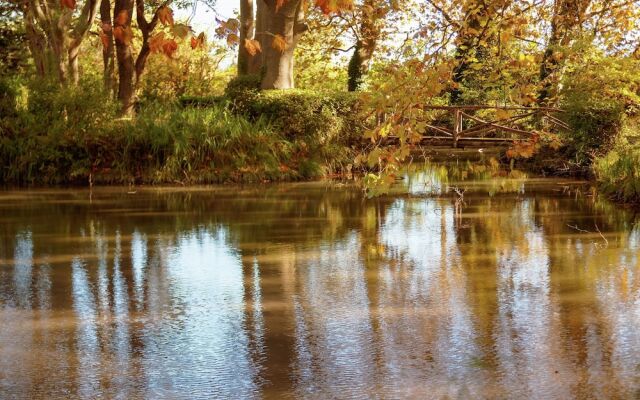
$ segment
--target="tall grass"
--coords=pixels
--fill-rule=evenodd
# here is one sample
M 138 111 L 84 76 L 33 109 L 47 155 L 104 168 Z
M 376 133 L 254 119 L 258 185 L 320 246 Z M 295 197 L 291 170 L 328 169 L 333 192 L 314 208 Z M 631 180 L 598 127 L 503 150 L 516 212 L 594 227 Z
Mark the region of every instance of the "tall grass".
M 327 173 L 334 163 L 346 162 L 350 156 L 345 147 L 334 143 L 317 143 L 304 135 L 294 137 L 288 136 L 268 118 L 259 116 L 250 118 L 230 112 L 226 104 L 217 104 L 202 108 L 184 108 L 175 102 L 147 103 L 134 119 L 117 119 L 117 105 L 106 95 L 95 90 L 95 82 L 85 82 L 76 89 L 53 88 L 41 83 L 23 85 L 29 96 L 21 108 L 15 101 L 2 101 L 3 107 L 12 109 L 0 118 L 0 183 L 25 184 L 102 183 L 201 183 L 246 182 L 307 179 Z

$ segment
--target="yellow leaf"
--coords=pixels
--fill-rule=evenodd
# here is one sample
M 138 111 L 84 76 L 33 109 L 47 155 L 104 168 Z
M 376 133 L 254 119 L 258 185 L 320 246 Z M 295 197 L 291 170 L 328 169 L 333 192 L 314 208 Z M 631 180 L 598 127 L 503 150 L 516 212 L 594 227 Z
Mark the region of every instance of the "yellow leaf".
M 496 112 L 496 116 L 498 120 L 502 120 L 510 118 L 510 114 L 508 110 L 501 109 L 497 109 Z
M 234 32 L 235 32 L 239 29 L 240 25 L 240 23 L 237 19 L 233 18 L 231 18 L 227 20 L 225 28 L 231 31 Z
M 171 30 L 174 36 L 180 38 L 180 39 L 184 39 L 191 33 L 191 29 L 188 25 L 182 24 L 174 24 Z
M 239 41 L 239 37 L 235 34 L 232 33 L 227 36 L 227 41 L 228 45 L 232 46 L 238 43 Z
M 380 148 L 376 148 L 368 155 L 367 162 L 368 166 L 371 168 L 378 164 L 381 153 L 382 152 Z
M 316 6 L 320 8 L 324 14 L 336 13 L 342 11 L 347 10 L 351 10 L 353 7 L 353 0 L 316 0 Z

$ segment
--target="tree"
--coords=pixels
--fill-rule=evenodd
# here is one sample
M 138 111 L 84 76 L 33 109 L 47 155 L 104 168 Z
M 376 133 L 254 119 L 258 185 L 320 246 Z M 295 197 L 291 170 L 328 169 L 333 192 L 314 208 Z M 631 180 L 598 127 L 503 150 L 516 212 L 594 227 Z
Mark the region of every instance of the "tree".
M 453 71 L 452 81 L 454 85 L 451 94 L 450 103 L 456 104 L 461 102 L 462 88 L 467 80 L 473 79 L 474 72 L 482 68 L 483 64 L 488 58 L 496 41 L 496 36 L 500 29 L 501 23 L 506 10 L 512 3 L 511 1 L 491 0 L 483 1 L 469 0 L 462 3 L 462 20 L 455 23 L 457 30 L 455 58 L 455 65 Z
M 301 35 L 307 30 L 307 26 L 304 22 L 304 10 L 302 0 L 288 0 L 283 4 L 278 0 L 258 0 L 264 2 L 263 7 L 259 7 L 260 13 L 258 17 L 261 26 L 268 35 L 273 37 L 271 45 L 262 48 L 262 56 L 264 75 L 261 85 L 263 89 L 289 89 L 294 87 L 293 69 L 294 65 L 294 53 L 296 45 Z
M 303 0 L 257 0 L 257 4 L 251 0 L 242 0 L 241 7 L 241 20 L 238 24 L 240 37 L 237 36 L 234 20 L 220 21 L 222 27 L 218 28 L 218 36 L 226 36 L 229 43 L 241 42 L 238 57 L 238 68 L 239 74 L 254 73 L 261 70 L 263 74 L 261 85 L 263 89 L 289 89 L 294 87 L 294 59 L 296 46 L 302 34 L 309 29 L 305 21 L 305 4 Z M 316 0 L 316 4 L 326 14 L 352 8 L 352 0 Z M 255 22 L 251 19 L 254 4 L 256 9 Z M 251 28 L 255 23 L 255 29 Z
M 142 36 L 142 42 L 138 53 L 135 57 L 132 43 L 133 39 L 132 20 L 134 0 L 115 0 L 113 35 L 115 42 L 119 81 L 118 86 L 118 98 L 122 104 L 121 115 L 133 115 L 136 93 L 146 66 L 147 60 L 150 54 L 155 51 L 162 52 L 170 58 L 177 49 L 177 42 L 171 38 L 166 38 L 163 32 L 151 36 L 159 22 L 172 27 L 172 34 L 184 37 L 188 36 L 190 28 L 181 24 L 174 24 L 173 13 L 169 6 L 172 0 L 167 0 L 154 10 L 151 20 L 147 20 L 145 16 L 146 7 L 145 0 L 135 0 L 136 24 Z
M 76 84 L 79 79 L 79 73 L 78 58 L 82 42 L 85 38 L 96 16 L 100 4 L 100 0 L 86 0 L 79 13 L 76 13 L 76 0 L 28 0 L 24 2 L 22 11 L 30 49 L 34 59 L 38 73 L 43 76 L 57 75 L 59 81 L 63 84 Z
M 259 72 L 260 66 L 260 61 L 258 53 L 261 49 L 259 42 L 255 40 L 255 0 L 240 0 L 239 46 L 237 63 L 238 75 L 255 74 Z
M 361 86 L 363 79 L 367 72 L 372 58 L 381 34 L 382 28 L 386 14 L 391 10 L 392 6 L 388 4 L 378 4 L 380 1 L 372 0 L 365 0 L 360 9 L 361 14 L 358 29 L 354 30 L 357 38 L 353 53 L 348 66 L 348 91 L 355 91 Z
M 110 0 L 101 0 L 100 9 L 101 30 L 99 33 L 103 48 L 102 52 L 103 60 L 103 76 L 104 88 L 110 93 L 116 93 L 116 88 L 117 78 L 115 72 L 115 46 L 113 36 L 111 9 L 111 4 Z
M 551 24 L 551 32 L 542 60 L 540 68 L 540 80 L 542 84 L 537 101 L 543 105 L 552 94 L 553 90 L 553 76 L 558 70 L 559 63 L 557 51 L 560 46 L 567 46 L 572 38 L 575 38 L 577 34 L 575 31 L 580 29 L 586 17 L 586 12 L 592 0 L 555 0 L 553 3 L 553 10 Z
M 636 38 L 630 34 L 634 29 L 640 15 L 639 0 L 552 0 L 552 5 L 550 34 L 548 38 L 540 67 L 540 72 L 539 76 L 541 84 L 538 96 L 538 103 L 543 104 L 554 100 L 557 94 L 558 84 L 562 79 L 560 75 L 562 68 L 563 51 L 568 51 L 569 46 L 579 40 L 595 43 L 613 53 L 621 55 L 638 45 L 633 42 Z

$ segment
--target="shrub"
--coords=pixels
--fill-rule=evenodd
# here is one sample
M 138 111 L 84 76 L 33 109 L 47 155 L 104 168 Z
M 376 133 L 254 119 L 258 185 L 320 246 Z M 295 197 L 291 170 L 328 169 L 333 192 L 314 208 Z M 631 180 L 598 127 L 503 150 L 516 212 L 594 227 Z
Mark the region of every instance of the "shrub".
M 325 92 L 305 90 L 279 90 L 259 91 L 259 78 L 255 76 L 244 76 L 231 81 L 226 91 L 232 110 L 236 113 L 244 115 L 253 120 L 261 117 L 269 119 L 287 138 L 303 138 L 311 144 L 323 145 L 338 142 L 345 144 L 351 144 L 360 139 L 363 131 L 362 123 L 358 115 L 358 95 L 354 93 L 340 92 Z
M 570 142 L 579 161 L 589 163 L 593 157 L 602 156 L 612 149 L 625 133 L 629 118 L 637 113 L 640 103 L 640 64 L 637 60 L 606 57 L 595 51 L 588 49 L 580 53 L 583 57 L 576 64 L 569 63 L 568 71 L 563 81 L 563 88 L 561 94 L 561 107 L 567 111 L 565 117 L 570 127 Z
M 231 68 L 223 71 L 218 69 L 219 62 L 225 56 L 227 48 L 217 44 L 209 43 L 207 48 L 195 50 L 180 45 L 173 60 L 161 55 L 151 55 L 148 59 L 146 67 L 140 83 L 139 99 L 142 104 L 157 101 L 172 101 L 180 97 L 184 97 L 222 95 L 225 87 L 229 80 L 235 75 Z
M 618 200 L 640 204 L 640 147 L 624 146 L 617 146 L 615 149 L 609 152 L 603 157 L 597 160 L 594 165 L 594 171 L 600 187 L 602 191 Z
M 182 107 L 209 107 L 226 104 L 227 98 L 224 96 L 207 96 L 203 97 L 197 96 L 183 96 L 178 100 Z
M 4 78 L 0 80 L 0 118 L 14 115 L 17 111 L 18 88 L 15 80 Z
M 573 99 L 563 106 L 566 112 L 564 117 L 569 126 L 571 150 L 580 162 L 589 163 L 591 158 L 601 156 L 611 149 L 620 139 L 627 117 L 627 111 L 624 105 L 620 103 L 604 103 L 592 96 Z
M 324 92 L 300 90 L 262 92 L 251 106 L 252 118 L 259 116 L 266 116 L 275 128 L 290 140 L 302 141 L 312 158 L 336 171 L 344 171 L 347 166 L 353 162 L 355 150 L 361 147 L 364 129 L 364 124 L 360 114 L 358 95 L 354 93 L 340 92 Z
M 224 107 L 197 109 L 166 110 L 162 107 L 148 109 L 139 115 L 135 122 L 130 123 L 126 146 L 129 150 L 124 170 L 131 170 L 140 159 L 148 159 L 147 168 L 141 175 L 151 177 L 152 182 L 168 182 L 175 180 L 203 183 L 209 182 L 274 180 L 298 178 L 296 171 L 293 167 L 288 175 L 281 173 L 281 166 L 290 162 L 295 144 L 286 141 L 274 131 L 266 120 L 262 119 L 251 121 L 233 114 Z
M 351 143 L 356 138 L 360 139 L 362 132 L 358 117 L 357 102 L 357 94 L 342 92 L 327 93 L 301 90 L 288 90 L 286 91 L 262 91 L 251 105 L 250 113 L 252 117 L 267 116 L 276 126 L 280 128 L 285 136 L 291 138 L 304 138 L 318 144 L 326 144 L 336 140 L 342 143 Z
M 229 82 L 225 90 L 225 96 L 229 99 L 232 110 L 237 113 L 242 114 L 247 114 L 250 110 L 250 106 L 255 100 L 260 92 L 261 78 L 259 75 L 243 75 L 234 78 Z
M 364 125 L 359 113 L 359 98 L 357 93 L 303 90 L 279 90 L 259 91 L 260 79 L 255 74 L 236 78 L 230 82 L 225 93 L 228 98 L 230 106 L 234 113 L 245 116 L 253 121 L 263 118 L 269 121 L 277 132 L 288 140 L 297 142 L 302 146 L 300 150 L 314 161 L 308 165 L 324 165 L 335 171 L 340 170 L 353 159 L 353 148 L 360 145 L 364 129 Z
M 94 87 L 102 87 L 99 83 L 88 81 L 81 82 L 79 87 L 61 88 L 57 84 L 44 81 L 31 81 L 24 87 L 26 102 L 11 117 L 2 120 L 3 133 L 0 145 L 0 165 L 1 169 L 0 181 L 15 183 L 39 182 L 58 183 L 74 180 L 78 176 L 87 176 L 91 166 L 85 143 L 100 135 L 105 126 L 109 126 L 116 115 L 117 105 Z

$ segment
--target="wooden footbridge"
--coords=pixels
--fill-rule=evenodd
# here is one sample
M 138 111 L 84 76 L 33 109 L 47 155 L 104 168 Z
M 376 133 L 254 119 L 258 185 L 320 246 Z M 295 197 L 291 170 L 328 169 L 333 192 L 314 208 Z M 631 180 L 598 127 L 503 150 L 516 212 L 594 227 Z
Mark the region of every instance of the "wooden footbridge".
M 421 144 L 440 144 L 449 143 L 455 148 L 463 143 L 467 143 L 481 146 L 492 145 L 510 145 L 515 142 L 531 140 L 534 135 L 541 131 L 551 132 L 561 130 L 569 130 L 568 125 L 558 117 L 563 111 L 556 108 L 540 107 L 500 106 L 474 105 L 446 106 L 430 106 L 424 106 L 423 110 L 431 115 L 430 123 L 426 124 L 426 128 L 421 140 Z

